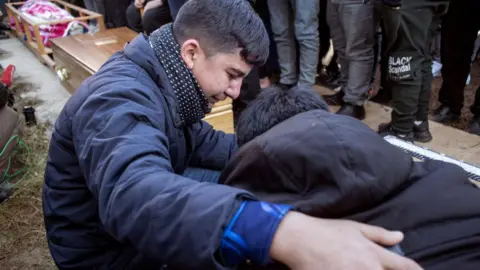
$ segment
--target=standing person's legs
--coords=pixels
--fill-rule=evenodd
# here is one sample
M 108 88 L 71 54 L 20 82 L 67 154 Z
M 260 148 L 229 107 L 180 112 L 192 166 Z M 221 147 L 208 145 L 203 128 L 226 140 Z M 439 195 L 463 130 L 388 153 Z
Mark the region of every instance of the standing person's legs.
M 249 74 L 244 78 L 242 84 L 239 97 L 232 102 L 234 117 L 234 127 L 236 127 L 237 121 L 243 111 L 251 101 L 255 99 L 261 90 L 260 83 L 260 78 L 259 73 L 260 71 L 258 67 L 253 67 Z
M 441 17 L 437 15 L 433 19 L 429 31 L 427 38 L 427 42 L 425 45 L 426 56 L 423 61 L 422 70 L 422 88 L 419 99 L 418 106 L 418 110 L 416 116 L 416 121 L 428 121 L 429 104 L 431 93 L 431 86 L 433 78 L 433 75 L 431 71 L 432 61 L 434 56 L 431 52 L 431 42 L 435 37 L 439 26 L 441 22 Z
M 180 9 L 187 1 L 188 0 L 168 0 L 168 4 L 170 11 L 171 16 L 174 21 Z
M 327 5 L 327 19 L 328 25 L 330 29 L 331 38 L 333 43 L 333 47 L 335 52 L 333 62 L 337 60 L 340 65 L 340 75 L 338 81 L 338 85 L 336 89 L 338 92 L 332 95 L 325 95 L 324 98 L 327 104 L 332 105 L 343 105 L 344 101 L 344 89 L 347 83 L 349 75 L 349 63 L 345 53 L 346 53 L 346 40 L 345 31 L 343 23 L 341 19 L 341 4 L 342 0 L 328 0 Z
M 408 139 L 412 139 L 414 122 L 418 111 L 419 102 L 421 93 L 427 90 L 431 85 L 431 69 L 428 78 L 424 71 L 427 67 L 426 62 L 430 61 L 430 47 L 425 44 L 431 44 L 432 35 L 431 27 L 434 22 L 436 17 L 445 12 L 448 5 L 448 1 L 441 1 L 433 2 L 422 0 L 403 0 L 401 8 L 396 9 L 385 6 L 383 16 L 387 41 L 387 54 L 389 62 L 388 71 L 388 79 L 392 88 L 393 102 L 392 120 L 391 125 L 383 125 L 378 129 L 383 135 L 392 134 Z
M 480 25 L 480 20 L 477 13 L 480 6 L 476 0 L 470 0 L 466 1 L 454 1 L 450 3 L 449 11 L 443 20 L 442 24 L 441 57 L 443 66 L 442 71 L 443 82 L 439 94 L 439 101 L 442 105 L 435 111 L 435 120 L 439 122 L 446 123 L 459 119 L 464 103 L 464 90 L 467 78 L 470 72 L 471 57 L 474 49 L 474 45 Z
M 262 20 L 263 21 L 269 37 L 270 43 L 269 49 L 270 51 L 267 61 L 259 70 L 259 75 L 262 83 L 261 87 L 264 88 L 269 86 L 270 82 L 270 77 L 279 71 L 278 55 L 277 50 L 276 44 L 274 40 L 270 18 L 267 0 L 257 0 L 255 3 L 255 9 Z
M 96 12 L 101 14 L 105 16 L 106 14 L 106 3 L 105 5 L 106 0 L 91 0 L 94 2 L 96 10 Z
M 475 99 L 470 109 L 474 116 L 469 125 L 468 131 L 473 134 L 480 135 L 480 86 L 476 91 Z
M 318 0 L 296 0 L 294 8 L 295 17 L 294 21 L 295 27 L 295 36 L 299 46 L 299 75 L 298 84 L 303 85 L 314 85 L 317 72 L 318 61 L 320 48 L 318 26 L 318 17 L 320 4 Z
M 381 15 L 383 6 L 383 2 L 380 0 L 373 0 L 374 9 L 373 13 L 374 23 L 374 36 L 373 57 L 374 61 L 372 71 L 372 76 L 370 84 L 370 89 L 372 89 L 373 83 L 374 85 L 376 75 L 380 62 L 381 56 L 380 58 L 381 52 L 381 35 L 380 31 Z
M 343 89 L 346 84 L 348 79 L 349 65 L 345 52 L 346 52 L 346 39 L 344 30 L 344 26 L 342 25 L 340 12 L 339 14 L 340 5 L 334 0 L 329 0 L 327 4 L 327 21 L 329 26 L 334 49 L 337 56 L 340 66 L 340 76 L 339 83 Z
M 161 6 L 147 10 L 144 14 L 142 20 L 142 27 L 144 30 L 146 35 L 149 35 L 154 31 L 166 24 L 172 22 L 172 19 L 170 14 L 170 10 L 168 6 L 169 5 L 161 5 Z
M 127 26 L 126 11 L 128 7 L 130 4 L 130 0 L 103 0 L 104 3 L 108 27 L 113 28 Z
M 136 8 L 134 4 L 132 4 L 127 8 L 126 13 L 126 17 L 128 25 L 129 28 L 138 33 L 143 32 L 142 19 L 139 9 Z
M 413 128 L 413 132 L 414 140 L 421 142 L 427 142 L 432 140 L 432 136 L 429 129 L 428 119 L 431 95 L 433 75 L 432 72 L 432 63 L 433 55 L 431 52 L 432 46 L 431 46 L 437 32 L 441 19 L 440 15 L 435 15 L 430 26 L 429 31 L 427 38 L 427 42 L 425 45 L 425 57 L 422 63 L 422 85 L 418 101 L 418 109 L 416 114 Z
M 318 21 L 319 27 L 318 27 L 320 43 L 319 58 L 317 68 L 317 73 L 323 75 L 320 78 L 320 83 L 328 88 L 338 91 L 339 85 L 338 79 L 340 75 L 340 72 L 337 61 L 337 54 L 334 52 L 329 62 L 325 64 L 323 61 L 324 57 L 327 57 L 330 50 L 331 44 L 331 33 L 330 28 L 327 21 L 327 14 L 328 0 L 320 0 L 320 3 Z M 321 73 L 325 72 L 325 74 Z
M 268 0 L 267 2 L 270 15 L 272 30 L 277 48 L 280 71 L 280 84 L 291 85 L 298 83 L 297 66 L 297 57 L 294 30 L 292 24 L 293 20 L 292 11 L 292 7 L 289 0 Z
M 471 60 L 472 63 L 476 61 L 477 58 L 480 51 L 480 34 L 479 36 L 477 31 L 477 37 L 475 42 L 474 49 Z M 477 23 L 478 25 L 478 22 Z
M 475 117 L 480 118 L 480 86 L 479 86 L 476 91 L 476 93 L 474 103 L 473 103 L 471 108 L 470 109 L 472 113 L 473 113 Z
M 434 51 L 432 52 L 432 56 L 433 60 L 438 62 L 441 63 L 441 26 L 440 26 L 435 29 L 434 40 Z
M 96 10 L 95 1 L 93 0 L 84 0 L 83 2 L 86 9 L 94 12 L 98 12 Z
M 387 84 L 388 70 L 388 58 L 386 54 L 387 46 L 387 40 L 385 37 L 385 29 L 384 24 L 382 18 L 381 27 L 381 38 L 379 42 L 381 52 L 380 53 L 380 87 L 384 89 L 383 90 L 388 92 L 387 96 L 391 96 L 391 91 Z
M 319 63 L 321 63 L 321 59 L 325 56 L 326 56 L 329 50 L 331 37 L 330 30 L 327 20 L 327 4 L 328 0 L 320 0 L 320 3 L 318 17 L 318 26 L 320 50 L 319 51 Z
M 373 1 L 355 0 L 349 0 L 347 4 L 342 5 L 340 16 L 344 30 L 346 41 L 346 45 L 345 56 L 348 62 L 348 80 L 344 90 L 345 94 L 344 101 L 347 103 L 358 106 L 363 106 L 370 87 L 374 63 L 374 51 L 376 32 L 376 23 L 374 11 L 375 7 Z

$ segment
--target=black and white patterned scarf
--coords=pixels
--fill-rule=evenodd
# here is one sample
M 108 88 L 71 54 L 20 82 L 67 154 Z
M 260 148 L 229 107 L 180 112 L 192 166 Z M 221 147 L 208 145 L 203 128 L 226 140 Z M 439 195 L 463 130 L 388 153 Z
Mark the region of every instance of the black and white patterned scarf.
M 207 97 L 205 96 L 196 79 L 181 57 L 180 52 L 180 47 L 173 35 L 173 25 L 171 22 L 150 34 L 149 41 L 151 46 L 155 52 L 158 59 L 166 71 L 168 78 L 173 88 L 176 97 L 179 103 L 181 117 L 185 125 L 193 124 L 201 120 L 205 115 L 211 111 Z

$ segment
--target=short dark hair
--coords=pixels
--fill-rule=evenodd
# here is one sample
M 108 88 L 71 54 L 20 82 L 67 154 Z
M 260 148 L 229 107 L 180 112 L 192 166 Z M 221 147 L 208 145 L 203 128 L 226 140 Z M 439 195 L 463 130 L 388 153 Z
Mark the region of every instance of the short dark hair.
M 253 9 L 248 0 L 188 0 L 181 8 L 174 22 L 173 27 L 174 36 L 180 44 L 191 38 L 198 40 L 202 47 L 206 51 L 207 56 L 211 56 L 219 52 L 230 53 L 237 49 L 242 49 L 241 53 L 246 62 L 255 65 L 262 65 L 266 62 L 269 52 L 269 38 L 263 22 Z
M 320 109 L 328 111 L 328 106 L 320 95 L 312 87 L 306 86 L 299 86 L 286 90 L 276 87 L 270 87 L 262 90 L 260 94 L 250 103 L 240 116 L 238 122 L 236 129 L 238 144 L 240 146 L 246 143 L 287 119 L 304 112 Z

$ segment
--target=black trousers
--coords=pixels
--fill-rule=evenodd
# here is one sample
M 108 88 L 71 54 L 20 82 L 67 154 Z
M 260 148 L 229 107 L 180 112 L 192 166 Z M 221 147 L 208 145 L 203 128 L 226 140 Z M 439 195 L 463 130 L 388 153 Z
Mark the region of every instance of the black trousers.
M 115 28 L 120 27 L 127 26 L 126 11 L 130 4 L 130 0 L 104 0 L 99 2 L 103 2 L 104 10 L 105 11 L 104 18 L 105 23 L 107 28 Z
M 322 58 L 326 56 L 329 50 L 330 46 L 330 38 L 331 40 L 330 28 L 327 21 L 327 4 L 328 0 L 320 0 L 319 22 L 318 23 L 319 27 L 320 47 L 318 70 L 319 74 L 322 68 Z M 337 54 L 334 50 L 334 54 L 329 64 L 326 68 L 327 71 L 333 74 L 339 73 L 339 69 L 337 59 Z
M 137 32 L 144 32 L 148 35 L 165 24 L 172 22 L 169 6 L 165 4 L 156 8 L 153 8 L 145 12 L 142 17 L 140 13 L 140 10 L 136 8 L 134 4 L 131 4 L 127 9 L 126 16 L 129 28 Z
M 258 15 L 262 20 L 264 24 L 268 34 L 270 42 L 269 49 L 269 55 L 267 61 L 264 65 L 259 68 L 259 77 L 262 78 L 269 77 L 275 74 L 280 72 L 278 60 L 278 56 L 276 44 L 273 38 L 273 34 L 270 19 L 270 14 L 268 9 L 268 5 L 266 0 L 257 0 L 253 6 Z
M 467 77 L 470 72 L 471 58 L 477 34 L 480 29 L 480 18 L 479 14 L 480 8 L 480 1 L 476 0 L 463 0 L 461 1 L 452 1 L 449 10 L 442 23 L 441 56 L 443 66 L 442 71 L 443 83 L 439 95 L 439 101 L 450 109 L 451 112 L 460 114 L 464 104 L 464 90 Z M 475 116 L 480 116 L 480 90 L 477 90 L 475 101 L 470 109 Z
M 172 16 L 173 20 L 175 19 L 180 9 L 187 1 L 188 0 L 168 0 L 168 6 L 170 10 L 171 18 Z M 165 1 L 164 2 L 165 4 Z
M 270 53 L 268 58 L 266 64 L 260 67 L 253 67 L 250 73 L 243 79 L 239 97 L 233 101 L 234 123 L 235 127 L 239 117 L 248 104 L 255 99 L 261 90 L 259 80 L 262 78 L 268 77 L 279 71 L 278 56 L 275 43 L 273 38 L 273 34 L 271 29 L 270 18 L 267 2 L 266 0 L 258 0 L 252 5 L 264 23 L 270 39 Z
M 401 8 L 395 9 L 385 6 L 383 10 L 386 43 L 386 55 L 388 59 L 388 79 L 387 83 L 392 92 L 393 103 L 392 120 L 392 128 L 399 132 L 411 132 L 415 121 L 428 121 L 428 114 L 432 80 L 431 63 L 431 43 L 442 16 L 447 13 L 449 0 L 403 0 Z

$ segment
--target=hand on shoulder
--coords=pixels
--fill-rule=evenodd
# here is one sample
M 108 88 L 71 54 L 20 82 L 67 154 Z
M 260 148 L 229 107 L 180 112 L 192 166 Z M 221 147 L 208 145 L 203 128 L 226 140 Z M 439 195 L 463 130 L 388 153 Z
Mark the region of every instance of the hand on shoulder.
M 363 270 L 383 269 L 396 270 L 420 270 L 423 269 L 410 259 L 400 256 L 389 251 L 381 246 L 394 246 L 403 240 L 403 234 L 399 232 L 393 232 L 377 227 L 346 220 L 332 220 L 315 218 L 296 212 L 289 212 L 279 226 L 273 240 L 270 252 L 272 258 L 286 265 L 290 268 L 300 270 L 317 269 L 320 264 L 324 270 L 350 269 Z

